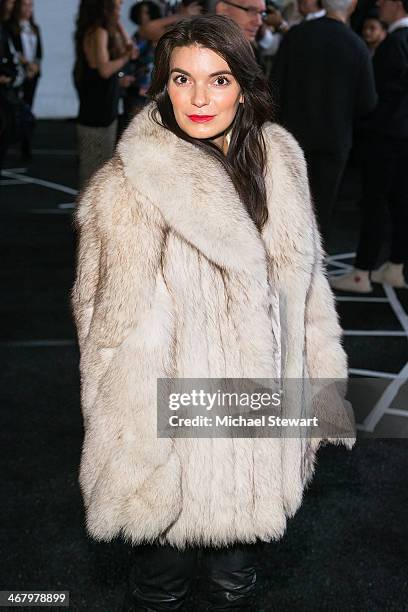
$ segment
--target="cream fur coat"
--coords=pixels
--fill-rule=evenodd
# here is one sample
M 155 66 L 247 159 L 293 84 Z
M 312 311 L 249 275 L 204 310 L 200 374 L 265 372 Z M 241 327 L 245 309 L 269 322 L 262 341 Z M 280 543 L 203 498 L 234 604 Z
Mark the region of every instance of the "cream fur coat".
M 316 465 L 316 452 L 321 440 L 288 438 L 238 439 L 157 438 L 156 429 L 156 378 L 161 377 L 271 377 L 281 368 L 282 377 L 346 378 L 346 363 L 333 297 L 323 270 L 320 242 L 311 206 L 304 157 L 297 143 L 287 131 L 272 122 L 263 126 L 268 153 L 267 184 L 269 219 L 260 235 L 247 213 L 224 169 L 196 148 L 154 123 L 149 114 L 152 102 L 132 122 L 119 143 L 114 158 L 97 172 L 80 198 L 74 218 L 79 234 L 76 280 L 71 295 L 80 349 L 81 398 L 85 432 L 79 478 L 84 500 L 88 533 L 95 539 L 107 541 L 118 535 L 134 544 L 157 540 L 182 548 L 187 544 L 221 546 L 236 542 L 272 541 L 283 536 L 287 519 L 296 513 Z M 331 398 L 328 404 L 314 407 L 329 419 L 337 398 Z M 323 440 L 353 446 L 354 437 Z

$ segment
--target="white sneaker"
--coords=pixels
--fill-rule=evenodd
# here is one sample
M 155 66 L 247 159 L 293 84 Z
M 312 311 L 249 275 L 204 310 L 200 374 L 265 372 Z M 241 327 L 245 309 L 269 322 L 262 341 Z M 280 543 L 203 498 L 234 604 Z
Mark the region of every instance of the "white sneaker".
M 373 289 L 369 277 L 369 272 L 364 270 L 354 269 L 352 272 L 339 277 L 330 277 L 329 280 L 331 287 L 337 290 L 359 293 L 371 293 Z
M 371 280 L 376 283 L 387 284 L 393 287 L 398 288 L 407 288 L 408 286 L 406 282 L 404 277 L 403 268 L 404 264 L 396 264 L 388 261 L 376 270 L 372 271 L 371 276 Z

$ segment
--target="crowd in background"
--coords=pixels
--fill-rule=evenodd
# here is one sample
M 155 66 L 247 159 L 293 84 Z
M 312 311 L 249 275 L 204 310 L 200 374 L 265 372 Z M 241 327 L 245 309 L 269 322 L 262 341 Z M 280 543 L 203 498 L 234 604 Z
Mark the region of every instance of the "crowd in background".
M 31 111 L 38 82 L 41 74 L 42 42 L 40 29 L 33 16 L 33 0 L 0 0 L 0 171 L 9 143 L 14 139 L 19 138 L 23 158 L 29 159 L 32 153 L 31 149 L 32 135 L 34 127 L 34 117 Z
M 133 5 L 129 14 L 135 30 L 127 33 L 121 22 L 122 0 L 81 0 L 77 17 L 75 39 L 76 58 L 73 77 L 79 100 L 77 128 L 80 187 L 84 186 L 95 170 L 112 156 L 118 135 L 147 102 L 156 43 L 166 30 L 180 19 L 208 12 L 226 15 L 237 23 L 252 46 L 256 58 L 269 78 L 276 103 L 276 117 L 300 142 L 307 160 L 311 189 L 321 233 L 327 247 L 333 220 L 333 211 L 342 178 L 351 153 L 361 168 L 363 189 L 362 226 L 355 270 L 344 277 L 333 279 L 331 284 L 337 289 L 366 293 L 372 291 L 372 282 L 386 282 L 396 287 L 406 287 L 403 266 L 407 262 L 408 190 L 405 168 L 408 158 L 408 0 L 235 0 L 185 0 L 174 2 L 143 0 Z M 0 129 L 1 133 L 0 168 L 8 145 L 14 140 L 20 141 L 22 156 L 30 157 L 34 119 L 31 109 L 41 69 L 42 49 L 40 28 L 34 21 L 32 0 L 0 0 Z M 392 240 L 390 259 L 379 270 L 375 270 L 388 216 L 391 220 Z

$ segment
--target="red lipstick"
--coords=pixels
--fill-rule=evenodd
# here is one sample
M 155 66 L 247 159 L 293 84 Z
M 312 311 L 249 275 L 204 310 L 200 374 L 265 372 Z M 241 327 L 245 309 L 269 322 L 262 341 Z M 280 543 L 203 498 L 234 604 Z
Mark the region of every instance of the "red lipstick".
M 188 115 L 189 119 L 195 122 L 199 122 L 199 123 L 203 122 L 207 122 L 211 120 L 216 116 L 214 115 Z

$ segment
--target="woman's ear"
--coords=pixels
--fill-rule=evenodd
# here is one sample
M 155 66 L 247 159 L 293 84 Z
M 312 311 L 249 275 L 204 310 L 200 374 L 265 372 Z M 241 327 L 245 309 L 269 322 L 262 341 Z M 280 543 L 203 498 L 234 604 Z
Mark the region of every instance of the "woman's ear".
M 242 93 L 239 100 L 239 103 L 244 103 L 244 97 Z

